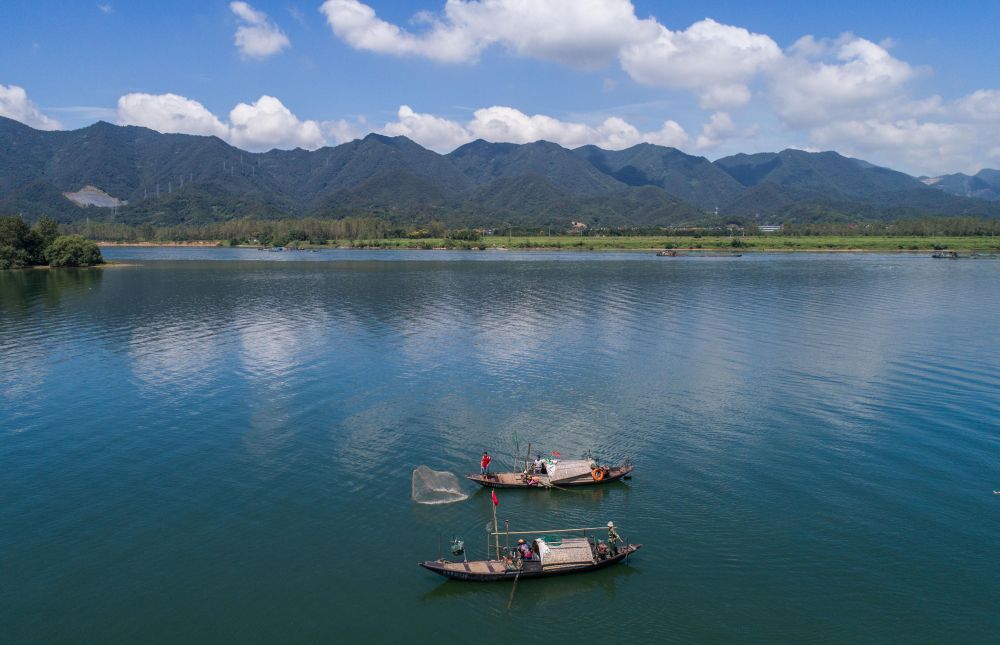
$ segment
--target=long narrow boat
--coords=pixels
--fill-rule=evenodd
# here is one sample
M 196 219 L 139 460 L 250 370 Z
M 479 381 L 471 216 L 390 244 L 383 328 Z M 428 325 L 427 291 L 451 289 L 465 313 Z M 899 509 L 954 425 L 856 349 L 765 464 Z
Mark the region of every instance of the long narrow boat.
M 603 466 L 589 460 L 564 461 L 547 462 L 540 471 L 536 473 L 530 466 L 521 472 L 503 472 L 491 474 L 466 474 L 467 479 L 488 488 L 543 488 L 581 486 L 602 484 L 616 481 L 629 477 L 635 467 L 628 461 L 616 466 Z
M 463 581 L 490 582 L 571 574 L 601 569 L 624 561 L 633 553 L 641 548 L 641 544 L 625 544 L 615 549 L 610 548 L 607 544 L 591 536 L 563 538 L 553 535 L 554 531 L 534 531 L 530 532 L 511 532 L 507 535 L 546 534 L 531 541 L 532 559 L 526 560 L 510 555 L 494 559 L 471 561 L 451 561 L 443 559 L 417 562 L 419 566 L 445 577 Z M 558 533 L 569 532 L 597 531 L 601 528 L 565 529 Z M 498 546 L 497 551 L 499 557 L 501 550 Z

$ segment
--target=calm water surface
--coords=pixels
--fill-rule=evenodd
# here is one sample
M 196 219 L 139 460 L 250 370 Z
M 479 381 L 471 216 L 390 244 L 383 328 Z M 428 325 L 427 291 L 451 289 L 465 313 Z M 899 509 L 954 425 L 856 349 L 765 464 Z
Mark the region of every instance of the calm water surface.
M 108 249 L 105 256 L 134 264 L 100 270 L 0 272 L 0 642 L 508 642 L 544 634 L 548 643 L 577 643 L 606 637 L 619 642 L 983 642 L 1000 634 L 1000 496 L 1000 356 L 1000 263 L 893 256 L 750 256 L 734 259 L 655 258 L 648 254 L 381 252 L 266 253 L 215 249 Z M 510 584 L 476 585 L 445 581 L 414 566 L 457 535 L 481 558 L 491 507 L 483 491 L 453 506 L 420 506 L 410 500 L 410 473 L 419 464 L 460 473 L 473 471 L 484 447 L 509 464 L 513 436 L 574 457 L 590 449 L 608 461 L 631 455 L 638 469 L 632 482 L 587 491 L 500 492 L 500 518 L 527 529 L 617 522 L 630 540 L 646 544 L 631 564 L 588 575 L 519 583 L 509 612 Z

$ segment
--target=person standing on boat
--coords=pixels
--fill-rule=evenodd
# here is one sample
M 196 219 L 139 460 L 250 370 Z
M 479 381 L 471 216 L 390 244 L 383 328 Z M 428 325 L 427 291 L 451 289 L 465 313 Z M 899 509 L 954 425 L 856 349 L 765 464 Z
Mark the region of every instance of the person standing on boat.
M 488 476 L 489 474 L 489 465 L 491 461 L 491 458 L 487 451 L 484 451 L 481 460 L 481 475 Z
M 536 459 L 533 464 L 533 474 L 541 474 L 544 467 L 544 463 L 540 455 L 540 454 L 536 455 Z
M 618 555 L 618 543 L 624 542 L 617 533 L 613 522 L 609 521 L 607 525 L 608 529 L 608 543 L 613 555 Z
M 532 560 L 533 556 L 533 552 L 531 547 L 527 543 L 525 539 L 521 538 L 518 541 L 518 545 L 517 550 L 523 561 Z

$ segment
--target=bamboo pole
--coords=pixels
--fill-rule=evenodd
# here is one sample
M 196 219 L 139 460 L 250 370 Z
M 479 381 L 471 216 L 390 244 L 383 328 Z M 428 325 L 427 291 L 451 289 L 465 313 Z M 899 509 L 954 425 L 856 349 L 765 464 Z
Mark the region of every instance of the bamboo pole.
M 508 601 L 507 608 L 508 612 L 511 608 L 514 595 L 516 590 L 517 584 L 520 574 L 523 569 L 517 571 L 517 573 L 514 580 L 510 596 Z
M 493 535 L 497 536 L 496 537 L 496 559 L 500 561 L 499 535 L 497 520 L 496 509 L 496 504 L 493 504 L 492 497 L 490 501 L 493 511 L 494 531 Z

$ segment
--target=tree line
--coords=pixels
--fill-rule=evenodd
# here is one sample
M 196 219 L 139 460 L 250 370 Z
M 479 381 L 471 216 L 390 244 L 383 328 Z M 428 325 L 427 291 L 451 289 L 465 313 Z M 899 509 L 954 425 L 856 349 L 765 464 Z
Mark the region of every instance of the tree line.
M 321 244 L 332 242 L 402 238 L 416 239 L 427 238 L 475 242 L 488 235 L 519 237 L 574 234 L 585 237 L 648 236 L 697 237 L 744 235 L 752 236 L 761 234 L 755 224 L 736 220 L 722 224 L 694 226 L 591 227 L 581 231 L 558 230 L 554 227 L 506 226 L 498 229 L 450 228 L 437 221 L 416 225 L 397 225 L 376 217 L 346 217 L 341 219 L 284 219 L 278 220 L 236 219 L 227 221 L 159 226 L 151 224 L 132 225 L 114 222 L 84 220 L 58 226 L 58 233 L 81 236 L 86 239 L 120 242 L 178 242 L 211 240 L 226 241 L 232 244 L 287 245 L 302 242 Z M 1000 220 L 970 217 L 925 217 L 884 222 L 880 221 L 848 223 L 788 223 L 771 236 L 818 236 L 937 237 L 994 236 L 1000 232 Z M 44 218 L 37 223 L 50 235 L 55 223 Z
M 60 235 L 59 225 L 52 218 L 42 217 L 31 227 L 19 216 L 0 216 L 0 269 L 22 268 L 37 265 L 47 265 L 55 267 L 80 266 L 88 266 L 104 263 L 100 250 L 94 242 L 76 234 Z
M 798 236 L 870 236 L 893 237 L 988 237 L 1000 234 L 1000 220 L 993 218 L 959 217 L 924 217 L 920 218 L 904 219 L 887 222 L 836 223 L 818 223 L 786 224 L 783 228 L 783 234 Z

